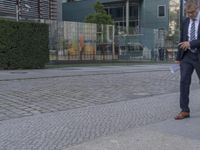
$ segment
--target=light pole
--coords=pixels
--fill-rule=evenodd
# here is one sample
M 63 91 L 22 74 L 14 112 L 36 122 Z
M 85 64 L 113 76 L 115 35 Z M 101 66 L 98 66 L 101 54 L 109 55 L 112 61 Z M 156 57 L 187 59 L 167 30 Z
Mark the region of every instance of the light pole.
M 182 28 L 182 24 L 184 11 L 183 5 L 184 7 L 184 1 L 186 0 L 180 0 L 180 30 Z
M 126 0 L 126 33 L 129 34 L 129 0 Z
M 20 10 L 19 3 L 20 5 L 20 0 L 16 0 L 16 20 L 18 23 L 19 19 L 19 14 Z

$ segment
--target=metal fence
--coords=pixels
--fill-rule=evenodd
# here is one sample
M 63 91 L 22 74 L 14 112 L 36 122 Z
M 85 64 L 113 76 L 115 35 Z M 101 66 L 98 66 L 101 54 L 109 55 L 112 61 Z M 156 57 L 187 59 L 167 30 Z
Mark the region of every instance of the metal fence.
M 114 60 L 118 59 L 131 60 L 142 60 L 165 61 L 174 60 L 176 53 L 176 49 L 174 45 L 166 41 L 166 32 L 162 30 L 150 29 L 139 29 L 139 30 L 128 28 L 134 32 L 134 34 L 123 33 L 118 31 L 124 31 L 122 30 L 117 30 L 116 32 L 116 27 L 109 25 L 101 25 L 99 26 L 95 24 L 75 22 L 61 21 L 51 21 L 49 27 L 50 29 L 49 38 L 50 60 L 55 60 L 59 61 L 66 60 L 80 61 L 89 60 Z M 151 45 L 151 49 L 145 45 L 149 40 Z M 148 33 L 152 33 L 152 37 L 146 37 Z M 143 40 L 146 38 L 146 41 Z
M 107 60 L 118 59 L 118 57 L 115 53 L 114 42 L 114 30 L 113 26 L 109 25 L 103 25 L 97 26 L 99 25 L 88 23 L 72 22 L 64 21 L 66 22 L 51 21 L 50 26 L 49 41 L 50 41 L 49 45 L 50 51 L 50 60 Z

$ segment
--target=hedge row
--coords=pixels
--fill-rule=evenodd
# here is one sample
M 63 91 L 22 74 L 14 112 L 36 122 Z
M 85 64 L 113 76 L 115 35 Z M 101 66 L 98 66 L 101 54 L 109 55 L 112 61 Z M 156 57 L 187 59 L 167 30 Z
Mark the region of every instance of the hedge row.
M 45 65 L 49 60 L 48 39 L 48 25 L 46 24 L 37 23 L 19 22 L 12 21 L 6 20 L 0 20 L 0 68 L 7 69 L 16 69 L 20 68 L 24 69 L 43 68 Z

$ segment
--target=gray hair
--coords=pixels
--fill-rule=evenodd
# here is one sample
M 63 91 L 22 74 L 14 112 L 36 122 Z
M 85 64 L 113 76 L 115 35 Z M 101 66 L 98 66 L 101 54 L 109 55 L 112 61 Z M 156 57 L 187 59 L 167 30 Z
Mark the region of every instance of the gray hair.
M 198 0 L 185 0 L 187 6 L 188 4 L 193 5 L 191 4 L 198 6 L 199 8 L 200 4 L 200 1 Z
M 187 9 L 194 8 L 199 9 L 199 7 L 200 1 L 198 0 L 186 0 L 185 7 Z

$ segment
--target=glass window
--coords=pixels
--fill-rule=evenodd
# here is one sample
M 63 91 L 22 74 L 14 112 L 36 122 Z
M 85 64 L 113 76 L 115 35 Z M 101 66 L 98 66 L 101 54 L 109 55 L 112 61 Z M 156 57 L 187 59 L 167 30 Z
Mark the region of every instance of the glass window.
M 110 14 L 114 19 L 117 18 L 122 18 L 123 16 L 123 7 L 118 7 L 114 8 L 110 8 Z
M 129 24 L 130 27 L 137 27 L 138 25 L 138 21 L 130 21 Z
M 158 16 L 160 17 L 164 17 L 165 15 L 165 6 L 159 6 L 158 9 Z
M 107 13 L 107 14 L 111 15 L 113 19 L 117 26 L 124 27 L 126 27 L 126 7 L 125 3 L 118 3 L 108 4 L 104 3 L 105 9 Z M 139 3 L 130 3 L 129 10 L 129 26 L 132 27 L 137 27 L 139 23 L 139 12 L 140 6 L 139 8 Z
M 109 11 L 109 9 L 107 8 L 105 8 L 106 13 L 109 14 L 110 14 Z
M 129 9 L 129 17 L 136 19 L 138 18 L 138 6 L 134 5 L 135 6 L 130 6 Z

